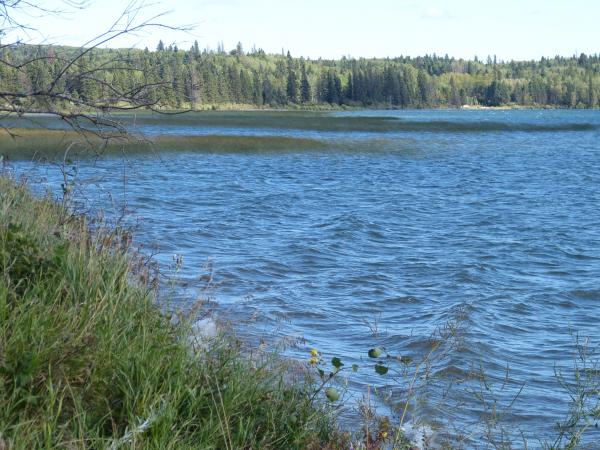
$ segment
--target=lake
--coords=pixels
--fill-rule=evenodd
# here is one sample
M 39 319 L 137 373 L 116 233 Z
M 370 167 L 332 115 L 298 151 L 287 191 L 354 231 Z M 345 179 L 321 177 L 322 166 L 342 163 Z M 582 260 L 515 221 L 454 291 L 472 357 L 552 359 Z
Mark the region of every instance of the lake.
M 222 147 L 134 153 L 125 158 L 117 154 L 78 161 L 77 178 L 85 186 L 82 199 L 112 217 L 120 216 L 126 203 L 126 223 L 136 225 L 135 240 L 178 280 L 166 284 L 173 290 L 173 302 L 184 307 L 204 295 L 199 277 L 211 265 L 215 284 L 208 294 L 220 319 L 235 324 L 237 333 L 250 342 L 265 341 L 271 348 L 286 338 L 285 355 L 308 361 L 310 348 L 318 348 L 326 362 L 336 355 L 347 365 L 359 364 L 358 373 L 348 372 L 348 405 L 360 398 L 368 385 L 379 387 L 378 394 L 370 392 L 380 410 L 402 412 L 410 382 L 401 373 L 405 364 L 392 359 L 383 361 L 392 369 L 387 376 L 376 375 L 366 351 L 381 346 L 388 354 L 420 361 L 433 347 L 437 349 L 415 385 L 419 397 L 407 411 L 407 418 L 437 427 L 472 448 L 476 443 L 506 437 L 522 448 L 521 432 L 533 449 L 557 436 L 556 423 L 568 417 L 570 398 L 556 374 L 562 372 L 566 386 L 572 386 L 577 344 L 589 339 L 590 353 L 600 340 L 600 111 L 545 111 L 454 110 L 450 111 L 360 111 L 329 113 L 223 113 L 139 119 L 136 126 L 148 136 L 224 136 L 304 139 L 302 146 L 281 147 L 227 148 Z M 56 190 L 63 179 L 55 165 L 14 160 L 11 167 L 41 189 L 48 183 Z M 183 256 L 184 266 L 173 274 L 174 254 Z M 589 443 L 600 439 L 600 433 L 593 427 L 586 433 Z M 596 384 L 599 371 L 589 370 L 584 373 Z M 350 407 L 344 414 L 350 424 L 357 414 Z

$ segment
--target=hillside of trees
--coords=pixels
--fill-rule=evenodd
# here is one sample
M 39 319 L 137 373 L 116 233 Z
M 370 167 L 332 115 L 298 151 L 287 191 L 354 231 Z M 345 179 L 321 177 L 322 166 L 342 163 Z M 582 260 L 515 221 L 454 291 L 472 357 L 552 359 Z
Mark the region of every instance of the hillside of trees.
M 76 60 L 76 64 L 68 69 L 78 76 L 56 76 L 65 66 L 61 63 L 77 54 L 82 49 L 52 46 L 8 45 L 0 47 L 0 92 L 21 92 L 33 111 L 37 92 L 50 85 L 55 92 L 64 93 L 64 98 L 76 98 L 86 102 L 109 105 L 119 100 L 111 98 L 111 91 L 125 92 L 142 85 L 149 103 L 159 108 L 204 108 L 226 104 L 276 107 L 319 104 L 413 108 L 458 107 L 464 105 L 500 106 L 504 105 L 545 106 L 572 108 L 594 108 L 599 106 L 600 90 L 600 55 L 546 58 L 536 61 L 496 61 L 496 57 L 488 57 L 485 61 L 456 59 L 446 56 L 403 57 L 383 59 L 344 58 L 336 60 L 294 58 L 289 54 L 267 54 L 258 48 L 246 53 L 240 43 L 235 50 L 227 52 L 221 46 L 216 50 L 201 50 L 197 42 L 189 49 L 166 46 L 160 41 L 155 49 L 94 49 Z

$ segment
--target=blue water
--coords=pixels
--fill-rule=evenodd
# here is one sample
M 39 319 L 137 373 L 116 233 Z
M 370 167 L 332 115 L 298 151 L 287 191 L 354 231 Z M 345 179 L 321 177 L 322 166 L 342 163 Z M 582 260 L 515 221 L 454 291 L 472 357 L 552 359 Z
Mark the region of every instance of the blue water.
M 458 322 L 461 340 L 431 365 L 432 380 L 420 392 L 428 400 L 409 410 L 409 417 L 467 435 L 467 448 L 486 439 L 482 422 L 495 398 L 499 410 L 511 406 L 499 423 L 514 439 L 522 431 L 532 449 L 556 435 L 555 424 L 568 414 L 569 398 L 558 384 L 555 370 L 573 367 L 575 334 L 600 344 L 600 111 L 374 111 L 336 114 L 390 116 L 418 123 L 418 127 L 381 132 L 335 132 L 291 129 L 221 130 L 225 134 L 286 135 L 334 140 L 338 144 L 330 150 L 287 152 L 184 152 L 79 162 L 79 178 L 86 186 L 86 198 L 111 214 L 119 214 L 124 200 L 127 204 L 127 221 L 137 224 L 136 239 L 168 269 L 174 254 L 184 255 L 184 267 L 177 275 L 188 287 L 175 296 L 177 302 L 190 303 L 206 262 L 211 261 L 217 285 L 210 293 L 220 318 L 237 324 L 237 332 L 251 341 L 275 342 L 283 336 L 303 338 L 285 351 L 292 357 L 308 359 L 307 349 L 317 347 L 325 357 L 338 356 L 348 364 L 359 362 L 362 370 L 349 376 L 349 399 L 357 399 L 369 384 L 392 389 L 391 406 L 406 394 L 406 381 L 378 377 L 370 370 L 366 350 L 380 345 L 393 355 L 408 355 L 417 360 L 430 349 L 430 335 L 445 324 Z M 45 180 L 56 186 L 58 175 L 54 167 L 18 162 L 13 167 L 36 183 Z M 220 130 L 170 125 L 163 130 L 154 125 L 146 131 L 156 134 L 214 134 Z M 590 442 L 600 438 L 595 428 L 588 432 Z M 529 129 L 522 124 L 547 126 L 551 129 Z M 482 368 L 486 379 L 472 375 Z

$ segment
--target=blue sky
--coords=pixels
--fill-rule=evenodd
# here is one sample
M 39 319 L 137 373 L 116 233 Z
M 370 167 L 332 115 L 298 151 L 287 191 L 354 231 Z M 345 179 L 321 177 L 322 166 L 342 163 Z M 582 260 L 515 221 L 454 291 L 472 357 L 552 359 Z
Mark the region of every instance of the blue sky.
M 187 49 L 196 38 L 201 47 L 216 48 L 218 42 L 223 41 L 226 49 L 232 49 L 240 40 L 247 50 L 255 45 L 269 52 L 280 52 L 283 47 L 296 56 L 338 58 L 344 55 L 359 57 L 381 57 L 402 55 L 447 54 L 458 57 L 471 58 L 476 55 L 482 58 L 495 54 L 501 59 L 528 59 L 559 54 L 567 56 L 577 53 L 600 53 L 600 0 L 594 0 L 353 0 L 304 0 L 300 1 L 266 0 L 172 0 L 168 2 L 147 4 L 140 17 L 149 17 L 156 13 L 170 11 L 161 21 L 175 25 L 195 25 L 194 30 L 186 33 L 154 29 L 138 35 L 113 41 L 110 46 L 155 47 L 159 39 Z M 41 31 L 23 36 L 26 41 L 79 45 L 109 27 L 129 2 L 114 0 L 92 0 L 86 9 L 60 16 L 49 15 L 20 17 Z M 42 0 L 45 7 L 65 7 L 59 0 Z

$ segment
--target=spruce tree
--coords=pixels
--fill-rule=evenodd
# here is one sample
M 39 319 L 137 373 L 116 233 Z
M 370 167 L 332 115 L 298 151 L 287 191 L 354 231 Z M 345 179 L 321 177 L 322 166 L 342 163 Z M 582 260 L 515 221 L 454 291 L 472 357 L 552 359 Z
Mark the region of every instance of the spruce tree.
M 287 101 L 289 102 L 296 103 L 298 95 L 298 86 L 297 77 L 295 71 L 294 62 L 289 51 L 288 50 L 287 57 L 287 87 L 286 85 Z
M 461 101 L 459 92 L 456 85 L 455 79 L 452 75 L 450 78 L 450 105 L 457 107 L 461 106 L 459 101 Z M 495 102 L 496 83 L 494 80 L 493 87 L 490 87 L 492 90 L 488 97 L 493 100 L 490 101 Z
M 302 61 L 301 72 L 301 102 L 306 103 L 310 102 L 311 98 L 311 89 L 306 70 L 306 65 L 303 59 Z
M 588 73 L 588 99 L 587 104 L 588 108 L 594 108 L 596 105 L 597 100 L 595 94 L 593 87 L 593 82 L 592 73 L 590 70 Z
M 246 55 L 243 49 L 243 46 L 241 42 L 238 42 L 236 46 L 236 54 L 238 57 Z
M 417 80 L 419 95 L 420 105 L 424 107 L 427 106 L 431 106 L 430 102 L 429 87 L 427 76 L 424 70 L 420 69 L 417 76 Z

